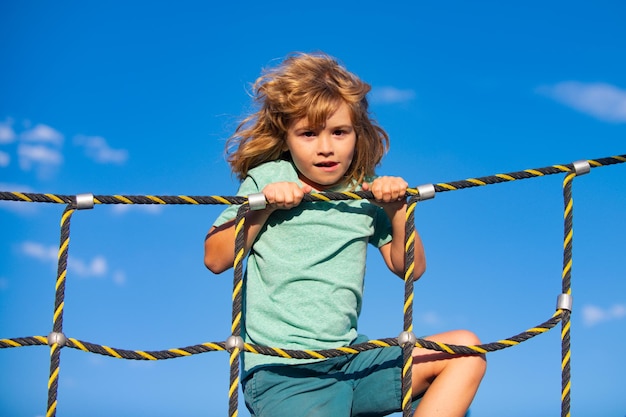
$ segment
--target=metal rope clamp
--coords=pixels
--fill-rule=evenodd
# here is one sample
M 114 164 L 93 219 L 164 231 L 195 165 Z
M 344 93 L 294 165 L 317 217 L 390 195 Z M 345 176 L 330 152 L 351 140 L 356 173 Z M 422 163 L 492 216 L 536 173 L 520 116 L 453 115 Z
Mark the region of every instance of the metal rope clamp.
M 262 210 L 266 208 L 267 204 L 267 202 L 264 194 L 262 193 L 253 193 L 255 194 L 250 194 L 248 197 L 248 202 L 250 210 Z
M 584 175 L 589 173 L 591 169 L 591 167 L 588 161 L 586 160 L 578 160 L 580 161 L 576 161 L 572 164 L 576 175 L 579 176 Z
M 409 331 L 403 331 L 397 338 L 399 346 L 403 346 L 402 347 L 408 343 L 412 346 L 415 346 L 417 339 L 414 333 Z
M 77 209 L 81 210 L 82 209 L 93 209 L 94 205 L 94 198 L 93 194 L 89 193 L 83 193 L 85 194 L 80 194 L 76 195 L 76 205 Z
M 227 351 L 231 352 L 236 348 L 240 351 L 244 351 L 244 342 L 242 337 L 232 335 L 226 339 L 225 343 L 225 347 Z
M 559 294 L 557 298 L 557 310 L 561 309 L 562 310 L 572 311 L 573 302 L 573 298 L 570 294 L 562 293 L 564 294 Z
M 55 344 L 59 346 L 59 347 L 63 347 L 65 346 L 67 342 L 67 338 L 66 337 L 63 333 L 59 332 L 52 332 L 48 335 L 47 339 L 48 343 L 49 346 L 53 346 Z
M 418 186 L 417 185 L 418 197 L 420 201 L 431 199 L 435 197 L 435 195 L 436 191 L 434 186 L 431 182 L 431 184 L 425 184 Z

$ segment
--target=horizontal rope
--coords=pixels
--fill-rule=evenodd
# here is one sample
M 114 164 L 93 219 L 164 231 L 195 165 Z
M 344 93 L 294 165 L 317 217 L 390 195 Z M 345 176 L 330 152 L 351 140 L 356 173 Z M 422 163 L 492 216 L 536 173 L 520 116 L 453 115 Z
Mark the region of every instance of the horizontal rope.
M 127 195 L 94 195 L 94 204 L 132 204 L 211 205 L 240 205 L 247 202 L 247 198 L 238 196 L 183 196 Z M 434 185 L 436 192 L 443 192 L 512 181 L 539 177 L 567 172 L 574 172 L 573 164 L 565 164 L 495 175 L 468 179 L 454 182 L 438 183 Z M 0 191 L 0 200 L 10 201 L 67 204 L 76 204 L 76 196 L 70 195 L 46 194 Z M 372 199 L 373 195 L 371 191 L 359 191 L 357 192 L 330 192 L 306 194 L 304 198 L 306 202 L 338 200 Z M 626 155 L 614 156 L 587 161 L 592 169 L 626 162 Z M 407 195 L 419 195 L 417 188 L 409 188 Z
M 225 342 L 208 342 L 196 345 L 157 351 L 130 350 L 114 348 L 83 341 L 72 338 L 67 338 L 66 347 L 116 358 L 134 360 L 165 360 L 216 351 L 227 351 Z M 493 352 L 517 345 L 538 335 L 546 332 L 554 327 L 560 322 L 562 315 L 562 310 L 558 310 L 550 319 L 541 324 L 509 338 L 486 344 L 468 346 L 437 343 L 423 339 L 417 338 L 415 347 L 455 354 L 472 354 Z M 296 359 L 322 359 L 360 353 L 372 349 L 398 346 L 397 338 L 374 339 L 367 342 L 335 349 L 317 350 L 294 350 L 262 346 L 245 343 L 243 351 L 256 354 Z M 48 338 L 44 335 L 0 340 L 0 348 L 11 348 L 42 345 L 48 345 Z

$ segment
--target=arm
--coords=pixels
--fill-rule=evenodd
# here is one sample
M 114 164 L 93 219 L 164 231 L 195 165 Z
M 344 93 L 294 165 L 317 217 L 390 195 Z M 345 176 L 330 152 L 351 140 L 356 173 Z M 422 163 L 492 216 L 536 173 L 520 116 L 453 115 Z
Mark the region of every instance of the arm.
M 407 206 L 405 196 L 408 185 L 402 178 L 394 177 L 379 177 L 370 184 L 364 183 L 363 190 L 372 192 L 377 203 L 381 205 L 390 220 L 392 228 L 392 241 L 382 246 L 380 251 L 386 264 L 391 271 L 400 277 L 404 279 L 405 259 L 405 234 L 406 212 Z M 419 234 L 415 230 L 414 251 L 414 264 L 413 279 L 418 280 L 424 272 L 426 267 L 424 249 Z
M 235 220 L 233 219 L 220 226 L 211 228 L 205 240 L 204 247 L 204 262 L 206 267 L 212 272 L 216 274 L 223 272 L 232 267 L 234 262 L 235 242 Z M 244 227 L 244 234 L 245 238 L 244 249 L 245 253 L 247 253 L 259 232 L 272 212 L 268 209 L 256 211 L 250 211 L 246 213 Z
M 302 201 L 304 194 L 312 191 L 310 186 L 299 187 L 296 183 L 286 182 L 268 184 L 262 191 L 269 205 L 264 210 L 248 211 L 245 216 L 244 229 L 244 252 L 248 252 L 262 228 L 273 211 L 279 209 L 289 209 L 296 206 Z M 212 227 L 207 235 L 204 245 L 204 262 L 206 267 L 214 273 L 218 274 L 232 267 L 234 262 L 235 240 L 235 220 L 233 219 L 218 227 Z

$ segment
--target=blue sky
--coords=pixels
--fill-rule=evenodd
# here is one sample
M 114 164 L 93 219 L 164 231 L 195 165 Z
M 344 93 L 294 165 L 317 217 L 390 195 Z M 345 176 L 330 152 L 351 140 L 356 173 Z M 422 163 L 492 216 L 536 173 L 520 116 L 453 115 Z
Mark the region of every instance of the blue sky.
M 493 2 L 316 2 L 310 5 L 271 1 L 211 5 L 207 2 L 2 2 L 0 12 L 0 190 L 76 194 L 233 195 L 238 187 L 223 158 L 223 143 L 250 106 L 247 90 L 261 70 L 291 52 L 322 50 L 335 56 L 372 85 L 372 114 L 391 135 L 391 149 L 378 172 L 405 177 L 411 185 L 451 181 L 626 153 L 626 5 L 616 1 Z M 100 206 L 73 215 L 64 327 L 66 336 L 123 349 L 159 350 L 227 339 L 230 326 L 231 272 L 214 277 L 202 264 L 202 240 L 222 206 Z M 549 177 L 445 193 L 419 205 L 415 219 L 427 249 L 428 270 L 415 288 L 415 329 L 420 336 L 456 328 L 471 328 L 486 342 L 510 337 L 551 317 L 561 286 L 562 211 L 561 176 Z M 626 403 L 621 382 L 626 366 L 619 349 L 626 341 L 626 287 L 623 264 L 626 202 L 626 165 L 598 168 L 575 181 L 572 350 L 572 413 L 578 416 L 625 416 Z M 58 416 L 223 416 L 227 414 L 228 358 L 223 351 L 159 362 L 122 361 L 65 348 L 61 357 Z M 61 205 L 0 203 L 0 338 L 47 335 L 51 330 Z M 516 347 L 489 355 L 489 369 L 471 410 L 473 417 L 558 415 L 560 408 L 560 332 L 559 328 Z M 0 415 L 27 417 L 45 416 L 50 353 L 45 346 L 0 351 Z M 402 282 L 389 273 L 374 252 L 369 260 L 361 331 L 372 338 L 394 337 L 402 330 Z

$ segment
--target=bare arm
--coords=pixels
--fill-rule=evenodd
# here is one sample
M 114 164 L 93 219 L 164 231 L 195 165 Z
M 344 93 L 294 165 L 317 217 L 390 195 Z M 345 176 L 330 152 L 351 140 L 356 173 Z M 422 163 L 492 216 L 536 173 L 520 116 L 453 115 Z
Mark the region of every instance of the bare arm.
M 391 222 L 392 230 L 392 241 L 380 248 L 380 251 L 386 264 L 391 271 L 400 277 L 404 279 L 405 261 L 405 234 L 406 212 L 407 206 L 405 196 L 408 185 L 402 178 L 396 177 L 379 177 L 370 184 L 364 183 L 362 188 L 366 191 L 372 191 L 375 199 L 383 208 Z M 413 279 L 418 280 L 424 272 L 426 267 L 425 254 L 421 239 L 417 231 L 415 231 L 414 250 L 414 264 Z
M 209 232 L 205 240 L 204 247 L 204 262 L 207 268 L 213 273 L 218 274 L 225 271 L 233 266 L 235 253 L 235 220 L 233 219 L 218 227 L 212 227 Z M 266 209 L 258 211 L 250 211 L 246 213 L 244 227 L 244 234 L 245 238 L 244 249 L 245 253 L 247 253 L 259 232 L 267 220 L 272 211 Z
M 245 216 L 244 229 L 244 252 L 248 252 L 262 228 L 273 211 L 279 209 L 289 209 L 296 206 L 302 201 L 304 194 L 311 191 L 311 187 L 307 186 L 300 188 L 296 183 L 282 182 L 267 185 L 263 190 L 268 205 L 264 210 L 248 211 Z M 211 272 L 218 274 L 232 267 L 234 262 L 235 240 L 235 220 L 232 220 L 218 227 L 212 227 L 207 235 L 204 245 L 204 263 Z

